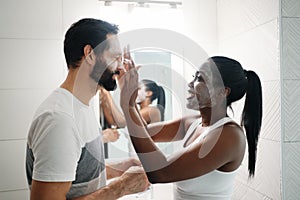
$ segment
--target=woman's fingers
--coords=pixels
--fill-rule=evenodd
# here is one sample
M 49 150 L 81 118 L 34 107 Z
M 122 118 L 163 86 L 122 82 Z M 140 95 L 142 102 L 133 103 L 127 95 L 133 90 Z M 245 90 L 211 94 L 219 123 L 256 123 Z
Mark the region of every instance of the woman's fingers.
M 124 51 L 123 56 L 124 60 L 123 61 L 124 67 L 126 70 L 127 71 L 128 71 L 133 68 L 135 68 L 135 64 L 131 57 L 130 51 L 130 47 L 128 44 L 125 48 L 124 46 Z

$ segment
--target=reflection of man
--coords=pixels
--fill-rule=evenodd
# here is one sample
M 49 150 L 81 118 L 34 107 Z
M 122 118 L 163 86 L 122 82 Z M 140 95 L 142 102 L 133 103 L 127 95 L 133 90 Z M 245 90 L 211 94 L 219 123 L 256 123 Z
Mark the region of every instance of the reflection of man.
M 49 199 L 53 200 L 70 199 L 116 199 L 124 195 L 143 191 L 148 185 L 148 181 L 140 166 L 130 167 L 140 163 L 136 160 L 130 159 L 117 164 L 105 165 L 104 160 L 102 137 L 99 133 L 99 127 L 92 108 L 89 103 L 101 84 L 107 90 L 116 89 L 115 72 L 120 66 L 122 55 L 116 35 L 118 31 L 117 27 L 101 20 L 91 19 L 82 19 L 71 26 L 65 35 L 64 52 L 69 71 L 66 79 L 41 105 L 36 112 L 28 134 L 26 165 L 27 178 L 31 189 L 30 198 L 40 200 Z M 112 178 L 117 176 L 121 177 L 106 186 L 106 178 Z

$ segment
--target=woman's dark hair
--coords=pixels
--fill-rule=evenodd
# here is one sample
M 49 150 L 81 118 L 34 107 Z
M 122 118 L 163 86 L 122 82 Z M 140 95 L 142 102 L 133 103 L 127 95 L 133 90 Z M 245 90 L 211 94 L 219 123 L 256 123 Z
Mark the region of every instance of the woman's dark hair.
M 117 34 L 119 30 L 117 26 L 101 20 L 97 19 L 90 18 L 86 18 L 78 21 L 71 25 L 71 26 L 68 30 L 65 35 L 64 44 L 64 51 L 66 62 L 69 69 L 71 67 L 76 68 L 79 62 L 84 54 L 84 47 L 89 44 L 94 50 L 99 44 L 107 39 L 107 34 Z M 106 48 L 108 47 L 103 47 Z
M 146 91 L 152 91 L 152 95 L 150 99 L 151 102 L 156 99 L 157 99 L 157 107 L 160 111 L 161 115 L 161 121 L 165 120 L 164 119 L 165 103 L 165 93 L 163 88 L 155 83 L 154 81 L 146 79 L 143 79 L 141 82 L 145 85 Z
M 210 58 L 214 63 L 217 67 L 223 80 L 224 86 L 230 88 L 230 93 L 227 98 L 227 106 L 231 107 L 231 103 L 236 101 L 242 98 L 246 93 L 244 108 L 242 114 L 241 121 L 241 125 L 245 128 L 248 146 L 248 163 L 249 177 L 254 176 L 256 159 L 257 145 L 259 135 L 261 127 L 262 119 L 262 91 L 260 79 L 256 73 L 252 71 L 248 71 L 244 70 L 239 62 L 235 60 L 225 57 L 217 56 Z

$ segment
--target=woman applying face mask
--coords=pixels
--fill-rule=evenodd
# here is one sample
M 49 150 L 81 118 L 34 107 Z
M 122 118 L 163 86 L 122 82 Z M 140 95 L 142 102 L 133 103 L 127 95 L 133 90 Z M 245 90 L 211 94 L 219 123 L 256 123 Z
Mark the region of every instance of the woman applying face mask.
M 147 125 L 144 124 L 135 105 L 138 83 L 138 74 L 133 64 L 124 76 L 124 83 L 121 89 L 121 104 L 133 145 L 151 183 L 167 183 L 174 182 L 174 199 L 179 200 L 230 200 L 232 196 L 234 180 L 244 158 L 246 147 L 248 151 L 248 165 L 249 177 L 253 177 L 255 173 L 256 153 L 262 118 L 262 92 L 260 80 L 255 72 L 244 70 L 238 61 L 226 57 L 216 56 L 208 59 L 196 72 L 193 79 L 188 85 L 187 107 L 199 112 L 200 116 L 189 116 L 169 121 Z M 227 112 L 233 102 L 239 101 L 245 95 L 245 101 L 240 124 L 236 122 L 228 116 Z M 167 156 L 158 148 L 154 142 L 172 142 L 174 141 L 182 141 L 176 144 L 176 152 Z

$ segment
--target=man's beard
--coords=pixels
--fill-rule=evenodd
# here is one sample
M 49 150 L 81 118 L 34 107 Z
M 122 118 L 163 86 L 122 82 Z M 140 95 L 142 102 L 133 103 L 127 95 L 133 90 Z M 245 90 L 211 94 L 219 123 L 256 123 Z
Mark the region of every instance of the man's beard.
M 93 70 L 91 74 L 90 75 L 91 78 L 98 83 L 98 85 L 102 86 L 103 87 L 108 91 L 112 91 L 116 89 L 117 87 L 116 79 L 115 81 L 113 78 L 114 72 L 112 72 L 107 64 L 97 59 Z M 105 69 L 104 73 L 103 70 L 103 69 Z

